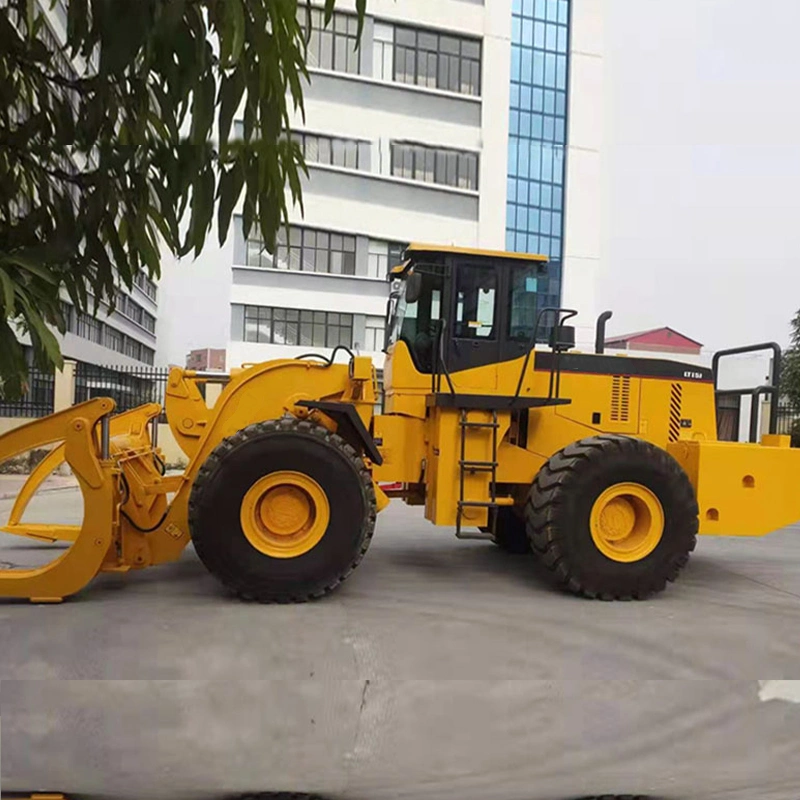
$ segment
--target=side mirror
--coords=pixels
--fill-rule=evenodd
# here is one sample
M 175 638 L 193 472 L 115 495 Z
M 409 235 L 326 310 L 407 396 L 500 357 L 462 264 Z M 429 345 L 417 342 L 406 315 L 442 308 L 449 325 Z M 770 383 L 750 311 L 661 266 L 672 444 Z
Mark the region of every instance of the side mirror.
M 406 303 L 411 304 L 417 302 L 421 294 L 422 286 L 422 275 L 418 273 L 412 272 L 406 280 Z
M 553 328 L 550 335 L 550 346 L 554 351 L 561 352 L 569 350 L 574 348 L 576 343 L 576 332 L 574 327 L 561 324 Z

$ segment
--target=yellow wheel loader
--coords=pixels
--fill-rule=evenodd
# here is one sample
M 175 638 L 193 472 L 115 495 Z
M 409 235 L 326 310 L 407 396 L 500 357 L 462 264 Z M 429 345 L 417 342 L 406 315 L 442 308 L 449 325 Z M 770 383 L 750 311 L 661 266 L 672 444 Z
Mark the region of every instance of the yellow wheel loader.
M 385 352 L 383 413 L 375 415 L 379 389 L 372 360 L 348 352 L 347 363 L 312 354 L 233 369 L 213 407 L 206 405 L 201 387 L 219 376 L 174 368 L 169 374 L 165 405 L 170 431 L 189 460 L 182 475 L 166 475 L 155 435 L 161 407 L 153 403 L 115 416 L 113 400 L 99 397 L 0 436 L 0 461 L 33 448 L 55 445 L 25 485 L 3 530 L 42 541 L 73 543 L 44 568 L 0 571 L 0 596 L 57 602 L 83 588 L 99 572 L 125 572 L 176 560 L 190 540 L 204 565 L 235 595 L 264 602 L 298 602 L 322 596 L 340 584 L 362 560 L 373 535 L 377 514 L 393 496 L 424 508 L 425 518 L 465 539 L 484 538 L 511 552 L 533 552 L 566 590 L 594 599 L 644 598 L 662 590 L 685 567 L 698 535 L 760 536 L 800 519 L 800 453 L 772 426 L 757 444 L 759 397 L 779 395 L 780 348 L 772 343 L 716 354 L 712 370 L 670 360 L 611 355 L 602 352 L 608 311 L 598 319 L 595 352 L 576 352 L 572 309 L 538 308 L 537 291 L 548 275 L 545 257 L 420 245 L 407 248 L 404 262 L 391 270 Z M 773 350 L 773 383 L 747 391 L 753 398 L 750 443 L 717 441 L 716 376 L 721 357 L 758 349 Z M 84 519 L 79 527 L 25 524 L 22 513 L 38 485 L 64 460 L 77 478 L 84 500 Z

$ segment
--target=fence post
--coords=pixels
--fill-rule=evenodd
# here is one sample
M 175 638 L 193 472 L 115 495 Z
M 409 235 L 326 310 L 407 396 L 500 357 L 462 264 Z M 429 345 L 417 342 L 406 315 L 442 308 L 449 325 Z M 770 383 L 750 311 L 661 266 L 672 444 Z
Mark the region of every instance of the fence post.
M 54 412 L 57 412 L 73 405 L 75 396 L 75 379 L 76 361 L 64 359 L 63 370 L 55 372 L 54 381 L 54 397 L 53 402 Z
M 770 396 L 769 398 L 765 398 L 762 403 L 761 414 L 761 436 L 762 435 L 770 430 L 770 424 L 773 411 L 772 407 L 776 399 Z

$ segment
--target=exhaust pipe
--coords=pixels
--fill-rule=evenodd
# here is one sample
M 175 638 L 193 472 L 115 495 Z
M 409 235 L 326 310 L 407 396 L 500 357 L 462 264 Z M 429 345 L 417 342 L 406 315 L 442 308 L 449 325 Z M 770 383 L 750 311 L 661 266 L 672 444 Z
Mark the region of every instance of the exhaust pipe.
M 604 311 L 599 317 L 597 321 L 596 331 L 595 352 L 597 354 L 603 354 L 605 347 L 605 335 L 606 323 L 613 315 L 613 311 Z

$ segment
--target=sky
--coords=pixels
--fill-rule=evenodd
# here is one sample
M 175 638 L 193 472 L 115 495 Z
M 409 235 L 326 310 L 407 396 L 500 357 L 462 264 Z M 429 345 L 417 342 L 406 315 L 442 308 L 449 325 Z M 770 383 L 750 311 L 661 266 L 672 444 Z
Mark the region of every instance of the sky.
M 607 176 L 603 270 L 598 286 L 597 306 L 615 310 L 608 333 L 615 334 L 668 325 L 703 343 L 708 350 L 774 339 L 787 344 L 790 319 L 800 307 L 800 108 L 800 49 L 796 46 L 800 20 L 800 1 L 776 0 L 572 0 L 605 4 L 605 164 Z M 180 364 L 193 347 L 226 347 L 228 325 L 229 259 L 215 248 L 216 230 L 199 261 L 164 265 L 158 335 L 160 359 Z
M 619 333 L 668 324 L 714 349 L 773 339 L 787 343 L 789 320 L 800 307 L 800 50 L 796 45 L 800 21 L 800 3 L 782 0 L 608 0 L 605 35 L 607 211 L 603 280 L 599 281 L 598 305 L 616 310 L 608 331 Z

